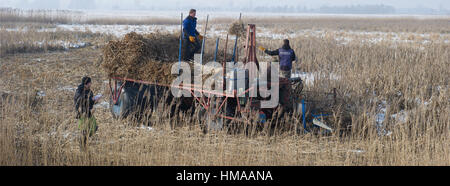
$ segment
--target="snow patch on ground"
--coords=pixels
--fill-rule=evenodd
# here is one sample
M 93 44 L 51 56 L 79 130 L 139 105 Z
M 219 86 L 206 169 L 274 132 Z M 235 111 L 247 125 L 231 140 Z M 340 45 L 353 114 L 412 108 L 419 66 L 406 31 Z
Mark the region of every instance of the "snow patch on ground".
M 360 153 L 364 153 L 365 151 L 364 150 L 360 150 L 356 149 L 357 150 L 350 150 L 347 152 L 358 153 L 359 154 Z
M 150 131 L 153 131 L 154 129 L 154 128 L 147 126 L 143 126 L 143 124 L 140 128 L 139 126 L 138 129 Z
M 377 108 L 377 113 L 375 117 L 376 127 L 377 131 L 379 136 L 388 136 L 392 134 L 392 132 L 387 130 L 386 129 L 385 123 L 386 115 L 386 111 L 387 105 L 386 101 L 381 101 Z
M 110 108 L 110 104 L 108 102 L 104 101 L 102 102 L 95 105 L 94 104 L 94 108 L 100 108 L 109 109 Z
M 65 87 L 60 87 L 56 90 L 65 91 L 75 92 L 76 91 L 76 87 L 68 86 L 63 86 Z
M 398 122 L 399 123 L 406 123 L 406 122 L 408 118 L 408 112 L 404 110 L 402 110 L 397 113 L 396 114 L 392 114 L 391 117 L 392 118 Z
M 416 43 L 422 45 L 426 45 L 438 42 L 449 43 L 450 34 L 438 34 L 436 37 L 429 33 L 401 32 L 362 31 L 342 30 L 326 30 L 304 29 L 297 30 L 274 28 L 258 27 L 257 34 L 257 38 L 265 38 L 278 39 L 293 38 L 301 36 L 305 37 L 328 38 L 334 38 L 338 44 L 345 45 L 349 44 L 350 42 L 376 44 L 381 42 L 398 43 Z M 135 32 L 141 34 L 147 34 L 157 32 L 166 32 L 173 33 L 179 31 L 180 27 L 179 25 L 104 25 L 82 24 L 60 24 L 53 28 L 44 28 L 35 30 L 38 32 L 74 31 L 83 32 L 88 32 L 114 35 L 119 38 L 130 32 Z M 208 26 L 207 37 L 210 39 L 220 37 L 225 38 L 228 32 L 228 25 L 220 24 Z M 27 32 L 29 29 L 26 27 L 22 28 L 7 28 L 6 31 L 19 32 Z M 199 23 L 197 29 L 203 32 L 202 23 Z M 229 38 L 234 40 L 234 35 Z
M 60 40 L 56 41 L 39 41 L 35 42 L 35 44 L 42 48 L 45 46 L 49 45 L 52 46 L 60 46 L 64 48 L 66 50 L 72 49 L 83 48 L 90 45 L 90 43 L 82 42 L 81 41 L 77 42 L 73 42 L 67 41 Z
M 326 74 L 318 72 L 294 72 L 291 74 L 291 78 L 293 78 L 300 77 L 304 83 L 305 85 L 309 85 L 310 86 L 314 85 L 314 81 L 317 79 L 323 79 L 328 78 L 331 80 L 339 80 L 340 78 L 340 76 L 332 73 L 330 74 Z
M 38 97 L 45 97 L 46 95 L 44 91 L 38 91 L 37 94 Z
M 113 35 L 117 37 L 122 37 L 128 33 L 133 32 L 140 34 L 147 34 L 157 32 L 163 32 L 168 31 L 166 32 L 172 33 L 180 29 L 179 25 L 87 25 L 75 24 L 71 25 L 65 24 L 57 25 L 57 27 L 63 30 L 70 31 L 92 32 L 95 33 L 109 34 Z

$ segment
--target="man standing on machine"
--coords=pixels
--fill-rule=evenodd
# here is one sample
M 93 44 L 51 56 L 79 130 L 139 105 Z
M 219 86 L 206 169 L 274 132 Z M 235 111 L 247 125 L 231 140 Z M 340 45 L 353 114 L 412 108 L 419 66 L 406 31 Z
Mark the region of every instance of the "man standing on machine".
M 199 34 L 199 33 L 196 29 L 197 24 L 196 11 L 195 9 L 191 9 L 189 12 L 189 16 L 186 17 L 183 22 L 183 33 L 185 50 L 184 55 L 184 60 L 187 61 L 193 60 L 194 56 L 194 54 L 199 52 L 201 48 L 201 41 L 203 40 L 203 36 Z

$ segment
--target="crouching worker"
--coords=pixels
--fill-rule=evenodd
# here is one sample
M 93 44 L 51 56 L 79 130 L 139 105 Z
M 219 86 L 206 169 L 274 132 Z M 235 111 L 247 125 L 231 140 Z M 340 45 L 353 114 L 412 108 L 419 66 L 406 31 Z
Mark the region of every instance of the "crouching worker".
M 94 104 L 96 104 L 99 99 L 99 97 L 94 98 L 93 93 L 91 89 L 92 82 L 90 77 L 83 77 L 81 83 L 78 87 L 75 94 L 74 98 L 74 102 L 76 111 L 76 117 L 78 120 L 78 127 L 82 133 L 82 143 L 85 144 L 88 136 L 90 137 L 94 135 L 98 128 L 95 117 L 93 116 L 92 111 Z

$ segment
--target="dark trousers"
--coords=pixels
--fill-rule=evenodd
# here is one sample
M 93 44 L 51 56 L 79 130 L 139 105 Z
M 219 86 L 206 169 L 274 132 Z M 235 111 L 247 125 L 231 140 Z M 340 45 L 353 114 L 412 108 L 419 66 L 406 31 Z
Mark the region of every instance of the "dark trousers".
M 284 110 L 289 112 L 290 111 L 292 110 L 293 102 L 294 101 L 291 94 L 292 89 L 291 86 L 289 79 L 287 78 L 280 77 L 280 82 L 282 81 L 285 83 L 280 83 L 279 92 L 279 102 L 281 106 Z M 289 72 L 290 74 L 290 71 L 284 71 L 285 73 Z M 286 74 L 283 75 L 287 76 Z
M 185 48 L 184 57 L 184 61 L 194 60 L 194 55 L 195 53 L 199 53 L 201 48 L 201 44 L 197 36 L 194 43 L 190 42 L 189 37 L 185 37 L 184 42 L 184 50 Z

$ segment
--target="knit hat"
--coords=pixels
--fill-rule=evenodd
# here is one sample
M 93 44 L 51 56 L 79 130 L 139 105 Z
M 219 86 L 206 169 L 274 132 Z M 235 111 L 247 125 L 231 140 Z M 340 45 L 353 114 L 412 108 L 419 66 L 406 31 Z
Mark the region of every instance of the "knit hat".
M 91 78 L 86 76 L 82 78 L 82 80 L 81 84 L 84 85 L 85 85 L 91 82 Z

